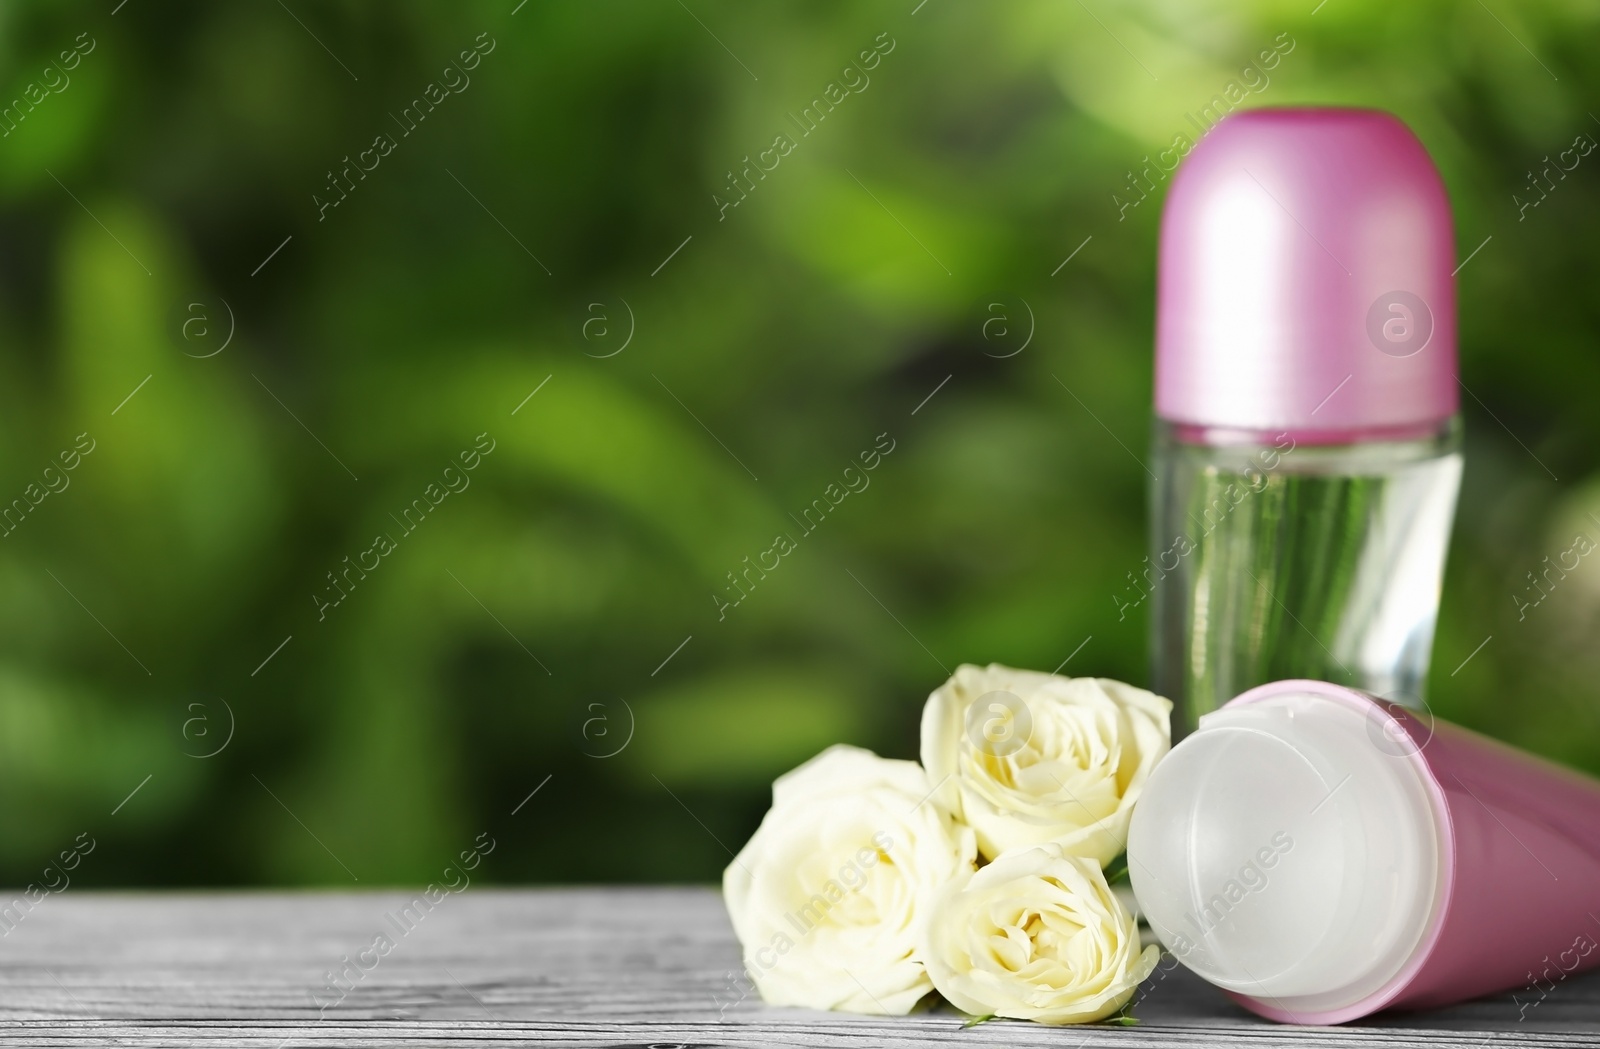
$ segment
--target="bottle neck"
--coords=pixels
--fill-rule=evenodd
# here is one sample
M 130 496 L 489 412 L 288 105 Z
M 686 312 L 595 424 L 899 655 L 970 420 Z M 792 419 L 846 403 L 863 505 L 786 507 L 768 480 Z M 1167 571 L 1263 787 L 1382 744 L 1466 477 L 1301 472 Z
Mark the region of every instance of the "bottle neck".
M 1445 442 L 1452 447 L 1459 442 L 1460 416 L 1452 415 L 1445 419 L 1401 426 L 1353 428 L 1315 429 L 1299 426 L 1271 429 L 1222 427 L 1191 423 L 1157 417 L 1157 426 L 1170 440 L 1189 445 L 1219 447 L 1313 446 L 1318 447 L 1381 443 L 1392 444 Z

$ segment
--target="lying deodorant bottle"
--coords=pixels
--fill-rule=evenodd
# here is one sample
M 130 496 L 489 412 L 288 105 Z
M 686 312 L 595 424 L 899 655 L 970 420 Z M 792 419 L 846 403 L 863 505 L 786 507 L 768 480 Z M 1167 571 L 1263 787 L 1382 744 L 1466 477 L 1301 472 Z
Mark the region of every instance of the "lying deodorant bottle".
M 1600 964 L 1600 782 L 1420 713 L 1336 684 L 1290 680 L 1257 687 L 1210 714 L 1154 768 L 1132 817 L 1127 847 L 1131 885 L 1153 931 L 1180 961 L 1251 1011 L 1274 1020 L 1304 1024 L 1337 1024 L 1389 1007 L 1428 1008 L 1553 979 Z
M 1460 479 L 1454 241 L 1443 182 L 1417 138 L 1394 116 L 1373 110 L 1256 109 L 1225 117 L 1190 151 L 1174 177 L 1162 217 L 1158 282 L 1151 555 L 1119 606 L 1152 597 L 1153 688 L 1176 702 L 1175 734 L 1192 730 L 1195 719 L 1251 686 L 1292 676 L 1346 683 L 1398 702 L 1420 705 L 1431 652 L 1444 561 Z

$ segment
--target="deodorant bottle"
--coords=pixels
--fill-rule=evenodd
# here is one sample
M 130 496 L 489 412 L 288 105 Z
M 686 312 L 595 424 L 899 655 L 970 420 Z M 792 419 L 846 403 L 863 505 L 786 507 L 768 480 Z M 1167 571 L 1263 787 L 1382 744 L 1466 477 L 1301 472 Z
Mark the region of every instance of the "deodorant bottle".
M 1402 703 L 1421 704 L 1460 475 L 1454 238 L 1444 186 L 1421 143 L 1399 119 L 1376 110 L 1257 109 L 1228 116 L 1195 145 L 1177 170 L 1163 212 L 1158 276 L 1151 554 L 1119 605 L 1151 600 L 1154 689 L 1175 701 L 1175 732 L 1181 736 L 1203 714 L 1254 684 L 1302 676 L 1348 684 Z
M 1132 817 L 1127 847 L 1131 885 L 1153 931 L 1180 961 L 1254 1012 L 1280 1022 L 1338 1024 L 1390 1007 L 1431 1007 L 1518 987 L 1545 988 L 1600 962 L 1600 782 L 1423 714 L 1326 682 L 1289 680 L 1257 687 L 1210 714 L 1154 768 Z

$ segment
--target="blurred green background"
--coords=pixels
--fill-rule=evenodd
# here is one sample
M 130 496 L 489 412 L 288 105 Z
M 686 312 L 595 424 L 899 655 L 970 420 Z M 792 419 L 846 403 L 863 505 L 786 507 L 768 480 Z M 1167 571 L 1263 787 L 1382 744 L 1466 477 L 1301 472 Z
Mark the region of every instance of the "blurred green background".
M 499 882 L 712 880 L 762 815 L 771 778 L 836 740 L 914 757 L 919 704 L 959 661 L 1008 663 L 1080 673 L 1147 681 L 1144 608 L 1119 622 L 1114 598 L 1142 558 L 1155 240 L 1163 186 L 1121 220 L 1112 194 L 1283 33 L 1294 46 L 1265 77 L 1249 74 L 1246 105 L 1328 103 L 1386 107 L 1410 122 L 1439 163 L 1455 204 L 1461 258 L 1487 239 L 1460 275 L 1468 460 L 1431 681 L 1436 712 L 1600 772 L 1600 573 L 1588 560 L 1519 620 L 1529 573 L 1600 526 L 1596 352 L 1600 156 L 1584 160 L 1527 210 L 1529 171 L 1599 129 L 1596 3 L 1141 3 L 1047 0 L 739 4 L 726 1 L 201 4 L 103 0 L 93 5 L 13 3 L 0 8 L 0 59 L 11 127 L 0 143 L 0 496 L 32 505 L 0 542 L 0 880 L 26 885 L 82 831 L 99 842 L 73 880 L 94 885 L 377 884 L 431 880 L 483 831 L 500 842 L 477 876 Z M 332 608 L 330 580 L 383 532 L 397 545 Z M 780 531 L 799 541 L 735 608 L 728 575 L 765 556 Z M 407 535 L 396 519 L 449 475 L 467 479 Z M 860 476 L 869 479 L 801 538 L 801 510 Z M 494 448 L 469 474 L 444 472 L 483 433 Z M 802 112 L 833 85 L 837 106 L 806 135 Z M 845 472 L 879 438 L 893 448 L 870 473 Z M 434 83 L 432 112 L 401 119 Z

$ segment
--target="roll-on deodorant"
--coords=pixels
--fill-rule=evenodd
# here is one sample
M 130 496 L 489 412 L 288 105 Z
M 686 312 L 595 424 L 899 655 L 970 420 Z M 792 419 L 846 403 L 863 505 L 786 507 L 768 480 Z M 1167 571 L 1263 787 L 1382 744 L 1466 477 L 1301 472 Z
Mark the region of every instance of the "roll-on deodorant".
M 1403 703 L 1421 703 L 1460 474 L 1454 238 L 1443 182 L 1420 142 L 1401 121 L 1384 112 L 1348 109 L 1261 109 L 1229 115 L 1182 160 L 1163 209 L 1158 274 L 1150 558 L 1129 586 L 1151 596 L 1154 690 L 1175 700 L 1175 733 L 1188 732 L 1197 717 L 1251 686 L 1286 677 L 1310 677 L 1345 683 Z
M 1200 719 L 1199 727 L 1156 766 L 1133 814 L 1127 846 L 1132 888 L 1155 934 L 1178 959 L 1247 1008 L 1273 1020 L 1305 1024 L 1338 1024 L 1388 1007 L 1425 1008 L 1519 987 L 1545 984 L 1600 963 L 1600 783 L 1469 731 L 1344 686 L 1291 679 L 1257 687 Z

